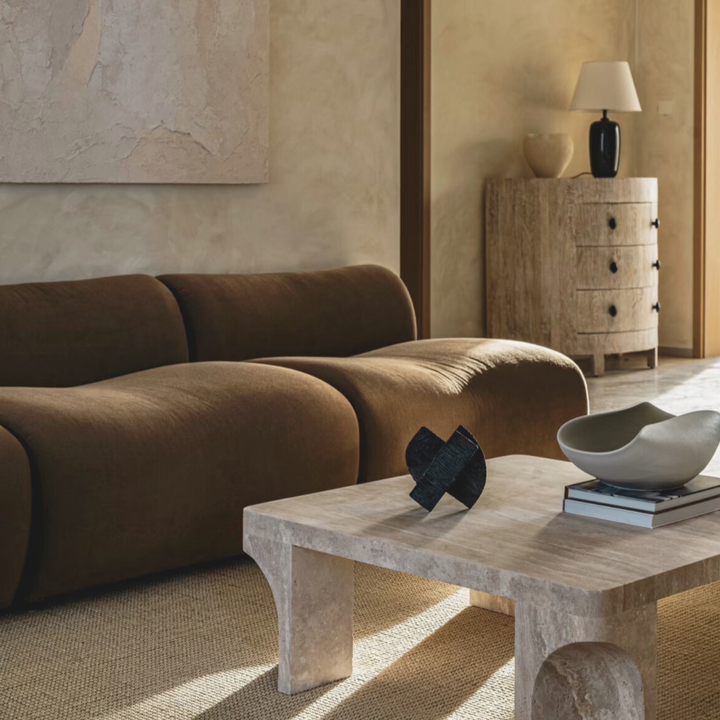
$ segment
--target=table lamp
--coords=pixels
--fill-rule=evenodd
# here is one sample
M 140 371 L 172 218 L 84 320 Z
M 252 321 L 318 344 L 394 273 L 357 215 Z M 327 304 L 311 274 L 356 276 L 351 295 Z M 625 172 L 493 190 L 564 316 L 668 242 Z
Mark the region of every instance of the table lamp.
M 592 175 L 597 178 L 611 178 L 617 175 L 620 158 L 620 126 L 607 118 L 608 111 L 617 112 L 640 112 L 641 108 L 629 65 L 626 61 L 616 62 L 587 62 L 583 64 L 571 104 L 571 111 L 603 111 L 603 118 L 593 123 L 590 128 L 589 144 Z

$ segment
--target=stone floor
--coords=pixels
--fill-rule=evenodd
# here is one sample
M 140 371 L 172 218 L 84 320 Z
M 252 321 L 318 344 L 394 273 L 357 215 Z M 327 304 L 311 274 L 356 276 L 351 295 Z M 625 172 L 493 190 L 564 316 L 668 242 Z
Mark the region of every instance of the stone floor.
M 704 360 L 669 358 L 660 358 L 660 365 L 656 370 L 636 369 L 608 373 L 604 378 L 588 378 L 591 412 L 602 412 L 627 406 L 644 401 L 649 401 L 666 411 L 677 414 L 704 409 L 720 410 L 720 358 Z M 708 469 L 709 473 L 720 474 L 720 451 L 715 457 Z
M 661 358 L 659 367 L 655 370 L 639 369 L 611 372 L 601 378 L 588 378 L 588 385 L 591 401 L 591 412 L 601 412 L 647 400 L 658 404 L 670 412 L 686 412 L 698 409 L 720 407 L 720 358 L 704 360 L 669 358 Z

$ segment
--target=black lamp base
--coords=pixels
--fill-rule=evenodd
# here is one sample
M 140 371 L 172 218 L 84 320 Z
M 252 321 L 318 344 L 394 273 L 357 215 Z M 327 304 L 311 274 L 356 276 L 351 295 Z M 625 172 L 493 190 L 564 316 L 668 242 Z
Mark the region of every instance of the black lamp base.
M 592 123 L 590 129 L 589 144 L 592 175 L 597 178 L 614 178 L 618 172 L 620 157 L 620 128 L 617 122 L 610 121 L 607 117 L 607 111 L 604 111 L 602 120 Z

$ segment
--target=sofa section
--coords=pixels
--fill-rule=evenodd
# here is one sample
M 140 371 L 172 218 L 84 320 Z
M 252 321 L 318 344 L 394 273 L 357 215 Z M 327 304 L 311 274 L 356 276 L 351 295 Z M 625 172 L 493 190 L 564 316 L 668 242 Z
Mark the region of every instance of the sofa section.
M 188 362 L 188 352 L 182 317 L 173 296 L 163 284 L 149 276 L 131 275 L 88 280 L 0 286 L 0 386 L 68 387 L 88 383 L 160 366 Z
M 26 558 L 31 526 L 32 486 L 29 460 L 21 443 L 11 433 L 0 427 L 0 609 L 8 607 L 13 601 L 18 587 Z
M 376 480 L 406 473 L 405 448 L 420 426 L 425 426 L 446 440 L 460 423 L 473 433 L 488 457 L 510 454 L 526 454 L 563 459 L 556 437 L 557 430 L 565 422 L 589 411 L 585 379 L 575 363 L 557 352 L 524 343 L 490 339 L 438 339 L 399 344 L 349 358 L 268 358 L 257 362 L 294 369 L 317 377 L 340 391 L 352 404 L 359 422 L 361 443 L 361 459 L 359 481 Z
M 217 360 L 241 361 L 269 356 L 348 356 L 416 339 L 416 322 L 411 299 L 402 281 L 392 272 L 379 266 L 362 265 L 352 267 L 312 272 L 245 275 L 166 275 L 159 278 L 173 293 L 183 313 L 190 350 L 190 359 L 194 362 Z
M 562 458 L 555 434 L 563 423 L 588 411 L 587 389 L 583 375 L 573 361 L 555 351 L 524 343 L 485 339 L 459 339 L 415 340 L 415 317 L 410 299 L 401 279 L 386 269 L 375 266 L 358 266 L 329 271 L 258 275 L 173 275 L 160 278 L 173 292 L 181 307 L 189 340 L 191 361 L 250 361 L 293 369 L 313 376 L 331 385 L 346 397 L 357 413 L 361 444 L 360 481 L 375 480 L 407 472 L 403 452 L 414 433 L 424 425 L 445 438 L 461 423 L 474 433 L 488 456 L 522 453 Z
M 125 276 L 95 280 L 0 287 L 0 524 L 0 608 L 152 573 L 242 553 L 242 512 L 245 506 L 406 473 L 405 448 L 423 424 L 446 439 L 460 423 L 474 433 L 488 456 L 518 453 L 560 457 L 554 434 L 566 420 L 588 412 L 585 380 L 576 365 L 559 353 L 523 343 L 477 339 L 415 340 L 415 317 L 407 289 L 394 273 L 372 265 L 325 271 L 258 275 L 205 275 Z
M 258 364 L 206 363 L 163 367 L 74 388 L 0 388 L 0 448 L 14 457 L 16 484 L 29 479 L 19 451 L 8 438 L 10 432 L 25 446 L 33 471 L 34 504 L 33 533 L 20 600 L 31 601 L 100 584 L 242 553 L 242 509 L 248 505 L 355 483 L 358 463 L 358 425 L 350 404 L 334 388 L 307 374 Z M 17 518 L 27 517 L 25 505 L 17 511 Z

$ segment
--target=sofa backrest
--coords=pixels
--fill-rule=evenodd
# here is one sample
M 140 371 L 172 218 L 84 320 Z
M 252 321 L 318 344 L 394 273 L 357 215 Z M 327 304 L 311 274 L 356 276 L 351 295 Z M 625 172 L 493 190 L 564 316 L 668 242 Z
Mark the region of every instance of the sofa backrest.
M 188 362 L 188 352 L 182 317 L 173 296 L 163 284 L 149 276 L 132 275 L 88 280 L 0 286 L 0 386 L 66 387 L 88 383 L 159 366 Z
M 415 339 L 416 325 L 412 303 L 403 282 L 391 271 L 377 266 L 363 265 L 326 271 L 245 275 L 164 275 L 159 278 L 174 294 L 185 320 L 191 361 L 239 361 L 265 357 L 296 356 L 348 356 Z

